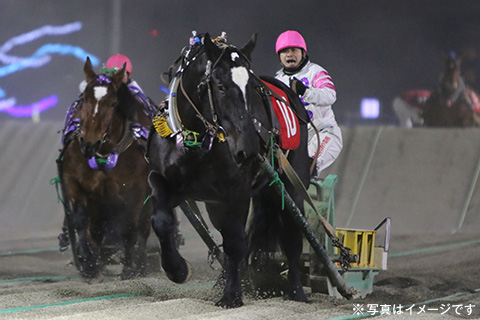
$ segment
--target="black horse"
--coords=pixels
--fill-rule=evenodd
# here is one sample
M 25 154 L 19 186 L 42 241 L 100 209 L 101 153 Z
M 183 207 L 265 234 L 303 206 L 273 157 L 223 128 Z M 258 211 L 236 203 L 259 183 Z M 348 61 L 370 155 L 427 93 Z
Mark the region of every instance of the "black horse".
M 151 169 L 149 178 L 154 206 L 152 225 L 161 245 L 161 255 L 162 265 L 168 277 L 174 282 L 182 283 L 188 280 L 191 273 L 190 266 L 177 250 L 175 243 L 175 221 L 173 209 L 183 200 L 192 199 L 204 202 L 212 224 L 221 232 L 225 254 L 224 271 L 226 279 L 223 295 L 216 305 L 228 308 L 243 306 L 240 282 L 241 278 L 240 268 L 246 260 L 249 248 L 245 229 L 251 198 L 254 205 L 253 216 L 250 220 L 256 222 L 250 227 L 251 250 L 259 249 L 266 243 L 261 243 L 267 235 L 278 239 L 289 263 L 289 298 L 298 301 L 307 301 L 300 279 L 300 257 L 302 250 L 302 233 L 289 214 L 282 212 L 282 200 L 259 172 L 261 158 L 265 156 L 270 160 L 270 156 L 277 147 L 278 134 L 273 125 L 276 121 L 272 111 L 267 106 L 269 89 L 250 69 L 250 57 L 256 42 L 255 34 L 242 49 L 228 45 L 220 37 L 212 41 L 209 34 L 191 37 L 189 46 L 184 50 L 176 73 L 171 80 L 168 105 L 153 123 L 157 130 L 151 133 L 148 153 Z M 296 96 L 296 112 L 301 124 L 295 130 L 299 131 L 301 139 L 298 147 L 288 153 L 288 159 L 305 186 L 309 181 L 309 160 L 307 152 L 307 113 Z M 285 181 L 285 187 L 303 212 L 303 199 L 282 173 L 280 177 Z M 282 88 L 292 94 L 287 86 Z

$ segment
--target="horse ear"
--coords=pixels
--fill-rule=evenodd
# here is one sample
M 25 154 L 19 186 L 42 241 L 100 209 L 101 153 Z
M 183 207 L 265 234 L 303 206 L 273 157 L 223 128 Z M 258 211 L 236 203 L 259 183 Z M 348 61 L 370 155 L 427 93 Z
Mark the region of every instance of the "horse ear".
M 115 74 L 112 78 L 112 82 L 115 88 L 117 89 L 121 86 L 126 70 L 125 72 L 126 67 L 126 63 L 124 63 L 123 67 L 117 72 Z
M 250 61 L 251 59 L 251 54 L 254 48 L 255 48 L 257 37 L 257 33 L 254 33 L 250 39 L 244 46 L 241 50 L 247 57 Z
M 86 78 L 87 83 L 89 82 L 96 77 L 96 73 L 94 72 L 90 58 L 89 59 L 88 55 L 84 66 L 84 71 Z
M 204 36 L 204 45 L 207 56 L 208 59 L 212 61 L 216 61 L 218 57 L 219 57 L 221 53 L 221 49 L 217 47 L 217 45 L 213 43 L 208 32 Z

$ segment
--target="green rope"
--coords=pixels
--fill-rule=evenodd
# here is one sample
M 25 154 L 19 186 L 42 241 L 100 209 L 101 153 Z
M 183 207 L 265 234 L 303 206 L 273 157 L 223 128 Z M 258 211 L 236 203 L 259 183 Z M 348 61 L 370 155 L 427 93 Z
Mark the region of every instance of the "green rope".
M 197 136 L 200 134 L 197 132 L 192 131 L 188 130 L 184 130 L 183 132 L 184 140 L 184 144 L 186 147 L 195 148 L 200 148 L 202 144 L 201 142 L 198 142 Z M 193 141 L 191 140 L 187 140 L 187 136 L 190 136 L 188 135 L 193 135 L 194 139 Z
M 275 179 L 273 179 L 269 185 L 269 187 L 273 185 L 275 183 L 279 183 L 281 185 L 282 191 L 282 210 L 284 210 L 285 206 L 284 207 L 285 199 L 284 193 L 285 189 L 284 184 L 280 178 L 277 172 L 275 172 Z
M 55 185 L 57 194 L 57 202 L 62 204 L 65 205 L 63 200 L 60 194 L 59 188 L 59 184 L 61 184 L 60 178 L 58 176 L 56 177 L 51 179 L 50 182 L 51 185 Z
M 117 72 L 119 69 L 115 67 L 111 68 L 112 69 L 108 69 L 105 67 L 102 68 L 102 73 L 106 74 L 109 73 Z
M 184 141 L 184 145 L 187 147 L 192 148 L 199 148 L 201 145 L 202 144 L 198 142 L 188 141 Z
M 148 195 L 144 202 L 143 201 L 143 205 L 145 205 L 151 197 L 151 195 Z
M 285 189 L 283 181 L 280 178 L 277 171 L 275 171 L 275 177 L 269 185 L 270 186 L 271 186 L 275 183 L 279 183 L 281 185 L 282 191 L 282 210 L 284 210 L 285 206 Z M 270 146 L 271 160 L 272 166 L 274 169 L 274 137 L 273 132 L 270 136 Z

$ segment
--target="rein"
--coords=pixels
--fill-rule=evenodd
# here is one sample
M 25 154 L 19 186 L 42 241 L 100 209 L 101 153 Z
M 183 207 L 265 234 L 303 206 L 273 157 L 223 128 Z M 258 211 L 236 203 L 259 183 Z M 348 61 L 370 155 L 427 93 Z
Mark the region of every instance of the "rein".
M 217 118 L 216 113 L 212 113 L 214 119 L 215 125 L 212 124 L 204 117 L 191 99 L 187 92 L 185 90 L 183 84 L 183 77 L 181 77 L 179 82 L 179 86 L 183 94 L 187 100 L 196 112 L 197 116 L 202 122 L 208 131 L 213 132 L 211 133 L 216 133 L 219 127 L 220 127 L 217 122 Z M 209 99 L 210 100 L 210 107 L 213 112 L 215 111 L 214 109 L 213 100 Z M 209 85 L 209 98 L 211 97 L 211 90 Z
M 226 50 L 226 45 L 222 51 L 220 55 L 213 64 L 213 66 L 211 60 L 207 60 L 206 68 L 205 73 L 206 78 L 205 81 L 200 82 L 197 88 L 203 84 L 207 84 L 207 89 L 209 101 L 210 111 L 212 115 L 213 125 L 202 115 L 183 87 L 183 77 L 184 73 L 182 71 L 180 78 L 180 85 L 182 92 L 188 101 L 197 113 L 197 117 L 203 122 L 207 130 L 215 134 L 221 127 L 217 122 L 218 118 L 215 109 L 214 99 L 213 98 L 211 84 L 211 76 L 217 65 L 223 56 Z M 199 54 L 203 51 L 201 51 L 197 54 Z M 185 68 L 188 67 L 188 63 Z
M 279 166 L 285 174 L 287 178 L 298 192 L 302 195 L 304 201 L 308 203 L 315 213 L 323 226 L 326 233 L 332 242 L 332 245 L 338 249 L 340 254 L 337 260 L 340 264 L 343 271 L 347 271 L 350 267 L 350 262 L 352 262 L 350 255 L 351 249 L 347 247 L 345 247 L 337 236 L 333 227 L 323 216 L 315 205 L 307 189 L 294 169 L 289 162 L 286 156 L 280 148 L 276 147 L 273 151 L 274 155 L 277 159 Z M 283 195 L 284 189 L 284 185 L 278 177 L 278 175 L 275 170 L 275 180 L 270 183 L 280 182 Z M 261 162 L 264 162 L 263 157 L 259 155 L 258 156 Z

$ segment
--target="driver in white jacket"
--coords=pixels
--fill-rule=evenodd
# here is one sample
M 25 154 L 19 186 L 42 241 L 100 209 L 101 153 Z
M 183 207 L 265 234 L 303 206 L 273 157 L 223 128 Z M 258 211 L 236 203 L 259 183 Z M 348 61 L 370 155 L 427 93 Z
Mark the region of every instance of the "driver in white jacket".
M 313 171 L 314 178 L 318 178 L 322 170 L 328 167 L 333 163 L 340 153 L 343 145 L 341 130 L 336 121 L 334 113 L 332 109 L 332 105 L 336 100 L 336 92 L 334 84 L 328 72 L 322 67 L 310 61 L 308 55 L 305 41 L 301 34 L 296 31 L 289 30 L 281 33 L 276 42 L 276 51 L 283 67 L 276 74 L 276 78 L 288 85 L 298 94 L 305 105 L 311 121 L 313 125 L 309 124 L 308 151 L 310 156 L 316 163 L 316 170 Z

